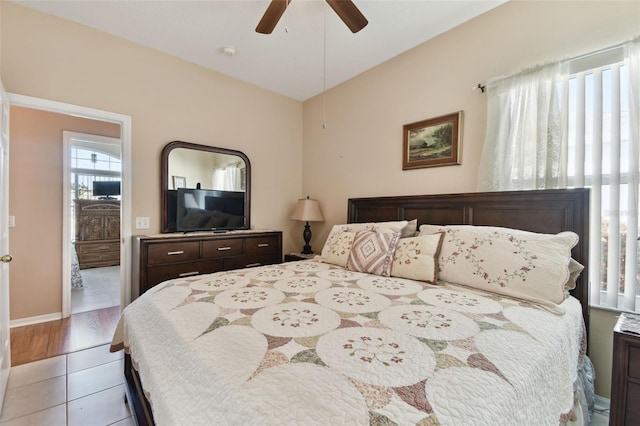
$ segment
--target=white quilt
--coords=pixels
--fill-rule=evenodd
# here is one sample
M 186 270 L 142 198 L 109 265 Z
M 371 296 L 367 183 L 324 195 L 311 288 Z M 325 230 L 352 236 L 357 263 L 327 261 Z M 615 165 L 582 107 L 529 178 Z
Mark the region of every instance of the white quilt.
M 157 425 L 366 425 L 409 424 L 434 425 L 556 425 L 571 420 L 578 366 L 584 348 L 581 306 L 573 297 L 561 303 L 566 313 L 559 316 L 524 302 L 447 284 L 431 285 L 422 282 L 357 273 L 316 261 L 301 261 L 174 280 L 156 286 L 125 308 L 112 343 L 112 351 L 124 347 L 131 355 L 153 408 L 154 417 Z

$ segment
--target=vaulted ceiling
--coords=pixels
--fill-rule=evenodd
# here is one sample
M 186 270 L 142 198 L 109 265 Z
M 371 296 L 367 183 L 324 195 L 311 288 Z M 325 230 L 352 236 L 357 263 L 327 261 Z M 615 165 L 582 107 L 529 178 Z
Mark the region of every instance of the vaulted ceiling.
M 353 35 L 324 0 L 292 0 L 271 35 L 256 33 L 255 29 L 271 0 L 75 0 L 13 0 L 18 4 L 88 26 L 169 54 L 263 88 L 299 100 L 306 100 L 402 53 L 507 1 L 501 0 L 353 0 L 357 7 L 370 22 L 363 30 Z

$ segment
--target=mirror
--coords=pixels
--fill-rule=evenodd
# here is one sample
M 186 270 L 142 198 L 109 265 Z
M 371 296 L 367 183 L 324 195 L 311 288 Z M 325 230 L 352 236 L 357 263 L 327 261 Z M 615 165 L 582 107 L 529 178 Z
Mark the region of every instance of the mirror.
M 161 156 L 161 232 L 165 233 L 190 230 L 219 229 L 250 229 L 250 195 L 251 169 L 248 157 L 243 152 L 180 141 L 172 141 L 164 147 Z M 224 210 L 230 210 L 230 214 L 239 215 L 220 224 L 220 217 L 215 218 L 215 226 L 211 226 L 213 218 L 203 219 L 198 222 L 177 221 L 178 209 L 184 210 L 200 193 L 207 194 L 206 198 L 208 205 L 221 202 L 232 207 L 225 207 Z

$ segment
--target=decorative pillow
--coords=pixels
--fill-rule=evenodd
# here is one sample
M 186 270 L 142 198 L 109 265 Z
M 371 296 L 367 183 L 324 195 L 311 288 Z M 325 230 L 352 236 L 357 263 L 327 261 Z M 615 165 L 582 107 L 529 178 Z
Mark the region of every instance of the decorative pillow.
M 349 241 L 349 237 L 344 237 L 340 235 L 345 232 L 350 232 L 354 234 L 359 231 L 368 230 L 376 231 L 385 229 L 394 232 L 401 232 L 407 225 L 408 221 L 397 221 L 393 222 L 363 223 L 358 223 L 334 225 L 322 249 L 321 257 L 324 261 L 341 266 L 346 266 L 348 256 L 351 249 L 350 243 L 354 240 Z
M 434 284 L 436 283 L 438 276 L 437 260 L 443 239 L 444 233 L 435 233 L 437 234 L 426 235 L 409 238 L 401 238 L 395 251 L 391 272 L 391 276 L 411 279 L 423 281 Z
M 325 261 L 339 266 L 346 267 L 349 255 L 356 233 L 357 232 L 341 232 L 335 236 L 334 242 L 335 243 L 328 247 L 326 251 L 323 248 L 323 256 Z
M 584 266 L 572 258 L 571 258 L 568 266 L 570 275 L 564 287 L 565 291 L 565 297 L 569 297 L 569 291 L 575 289 L 576 285 L 576 281 L 584 268 Z
M 402 228 L 400 238 L 404 238 L 415 237 L 417 233 L 417 219 L 412 219 L 414 220 L 409 221 L 406 226 Z
M 570 277 L 568 266 L 571 258 L 571 250 L 578 241 L 578 236 L 572 232 L 562 232 L 558 234 L 541 234 L 505 228 L 476 226 L 445 226 L 421 225 L 419 235 L 432 234 L 440 231 L 445 233 L 439 258 L 439 279 L 535 302 L 556 313 L 564 313 L 557 305 L 565 299 L 565 285 Z
M 347 265 L 347 269 L 354 271 L 363 272 L 382 276 L 389 277 L 391 269 L 394 253 L 399 240 L 400 233 L 385 230 L 375 231 L 365 230 L 356 233 L 351 250 L 348 257 Z

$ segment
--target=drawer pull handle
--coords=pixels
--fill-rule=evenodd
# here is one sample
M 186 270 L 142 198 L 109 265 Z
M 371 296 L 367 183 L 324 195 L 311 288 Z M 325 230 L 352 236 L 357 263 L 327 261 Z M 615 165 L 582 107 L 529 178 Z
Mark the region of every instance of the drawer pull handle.
M 231 250 L 232 247 L 228 246 L 224 246 L 226 247 L 220 247 L 219 246 L 218 251 L 222 251 Z
M 259 263 L 254 263 L 245 265 L 246 268 L 252 267 L 261 266 L 261 263 L 257 262 Z
M 193 271 L 195 272 L 188 272 L 179 274 L 179 277 L 186 277 L 198 275 L 200 273 L 197 271 Z
M 258 244 L 259 249 L 260 248 L 269 247 L 269 244 L 267 243 L 261 243 L 263 244 Z
M 166 254 L 170 256 L 175 255 L 179 255 L 184 254 L 184 251 L 171 251 L 173 252 L 169 252 Z
M 109 248 L 109 246 L 108 246 L 102 245 L 104 246 L 100 246 L 99 249 L 100 250 L 108 250 Z

